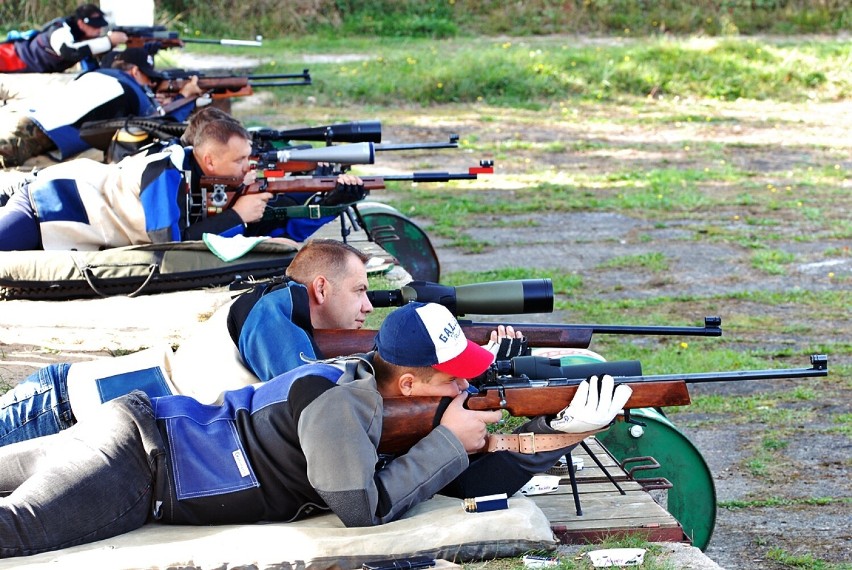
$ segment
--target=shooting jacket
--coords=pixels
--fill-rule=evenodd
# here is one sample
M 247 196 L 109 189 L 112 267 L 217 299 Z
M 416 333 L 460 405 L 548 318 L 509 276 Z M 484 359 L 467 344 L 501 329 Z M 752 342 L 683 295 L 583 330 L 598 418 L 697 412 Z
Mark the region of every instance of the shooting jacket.
M 435 428 L 405 454 L 381 463 L 377 451 L 382 429 L 382 403 L 368 359 L 351 359 L 307 365 L 262 384 L 224 393 L 222 406 L 205 406 L 183 395 L 152 399 L 152 404 L 167 452 L 158 474 L 154 500 L 154 517 L 164 522 L 182 524 L 249 523 L 262 520 L 290 521 L 333 509 L 346 526 L 370 526 L 396 520 L 413 506 L 435 495 L 468 467 L 468 457 L 458 439 L 444 427 Z
M 80 138 L 80 129 L 84 123 L 127 117 L 160 116 L 161 108 L 152 90 L 137 83 L 129 73 L 116 69 L 99 69 L 81 75 L 56 92 L 34 99 L 28 106 L 27 115 L 53 142 L 59 150 L 59 158 L 65 159 L 90 148 L 89 144 Z M 185 120 L 195 107 L 194 102 L 178 108 L 167 115 L 179 122 Z
M 105 36 L 87 39 L 77 25 L 75 16 L 64 18 L 58 18 L 46 24 L 38 33 L 27 39 L 15 40 L 14 45 L 17 55 L 27 67 L 19 72 L 45 73 L 62 72 L 82 61 L 90 69 L 97 68 L 97 63 L 92 56 L 110 51 L 112 47 L 110 39 Z
M 289 280 L 283 283 L 260 285 L 236 299 L 230 307 L 227 322 L 229 334 L 237 347 L 244 363 L 261 381 L 266 381 L 322 356 L 314 341 L 307 290 L 304 285 Z
M 40 226 L 44 250 L 94 250 L 131 245 L 197 239 L 192 236 L 208 232 L 224 235 L 234 235 L 243 231 L 244 225 L 237 214 L 230 210 L 190 225 L 191 217 L 187 212 L 187 179 L 198 181 L 200 170 L 190 150 L 175 144 L 162 152 L 150 155 L 130 156 L 116 164 L 105 164 L 87 159 L 78 159 L 42 169 L 28 187 L 31 206 Z

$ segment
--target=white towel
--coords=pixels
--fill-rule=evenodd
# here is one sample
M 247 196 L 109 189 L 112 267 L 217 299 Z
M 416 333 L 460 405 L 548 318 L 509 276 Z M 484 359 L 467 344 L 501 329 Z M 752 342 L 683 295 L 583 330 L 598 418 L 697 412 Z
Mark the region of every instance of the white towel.
M 202 237 L 203 241 L 212 252 L 223 261 L 228 262 L 232 261 L 241 257 L 247 253 L 259 243 L 267 239 L 267 236 L 248 237 L 241 235 L 230 237 L 224 237 L 216 234 L 204 233 Z

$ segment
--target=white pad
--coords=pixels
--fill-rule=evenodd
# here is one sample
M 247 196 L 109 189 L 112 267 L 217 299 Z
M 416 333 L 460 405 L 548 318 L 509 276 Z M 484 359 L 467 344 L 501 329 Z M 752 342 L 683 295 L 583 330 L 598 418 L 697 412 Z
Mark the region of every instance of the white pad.
M 259 379 L 243 365 L 238 349 L 230 337 L 227 327 L 227 316 L 233 301 L 218 308 L 210 318 L 196 326 L 179 345 L 172 360 L 172 380 L 177 389 L 178 393 L 190 396 L 206 404 L 215 403 L 223 391 L 238 389 L 250 384 L 259 383 Z
M 557 544 L 546 516 L 531 499 L 517 495 L 509 499 L 509 509 L 478 513 L 464 513 L 461 500 L 438 496 L 415 507 L 401 520 L 375 527 L 345 528 L 336 515 L 325 515 L 293 523 L 193 527 L 149 524 L 131 533 L 95 543 L 28 557 L 0 560 L 0 569 L 153 568 L 188 567 L 205 569 L 247 567 L 270 568 L 286 568 L 288 563 L 295 569 L 301 561 L 308 567 L 327 568 L 336 563 L 342 568 L 360 568 L 362 563 L 370 560 L 417 555 L 424 555 L 458 562 L 518 556 L 529 551 L 554 550 Z

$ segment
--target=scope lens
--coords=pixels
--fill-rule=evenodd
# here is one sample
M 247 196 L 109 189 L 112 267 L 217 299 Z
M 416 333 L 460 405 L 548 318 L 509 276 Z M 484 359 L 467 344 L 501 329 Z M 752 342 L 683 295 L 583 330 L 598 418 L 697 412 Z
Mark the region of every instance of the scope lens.
M 554 300 L 552 281 L 549 279 L 526 279 L 522 281 L 523 285 L 524 313 L 538 313 L 553 312 Z

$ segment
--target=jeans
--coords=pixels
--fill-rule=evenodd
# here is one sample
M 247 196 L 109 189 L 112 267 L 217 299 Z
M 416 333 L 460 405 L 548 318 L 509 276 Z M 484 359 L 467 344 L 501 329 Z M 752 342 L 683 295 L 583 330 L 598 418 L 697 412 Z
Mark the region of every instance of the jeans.
M 68 400 L 67 377 L 70 364 L 51 364 L 33 373 L 7 393 L 0 397 L 0 447 L 10 444 L 34 438 L 53 434 L 72 426 L 76 422 Z
M 140 392 L 134 392 L 102 405 L 95 415 L 61 433 L 0 448 L 0 558 L 30 555 L 105 539 L 131 531 L 144 525 L 152 514 L 152 500 L 158 467 L 163 461 L 163 443 L 147 396 Z

